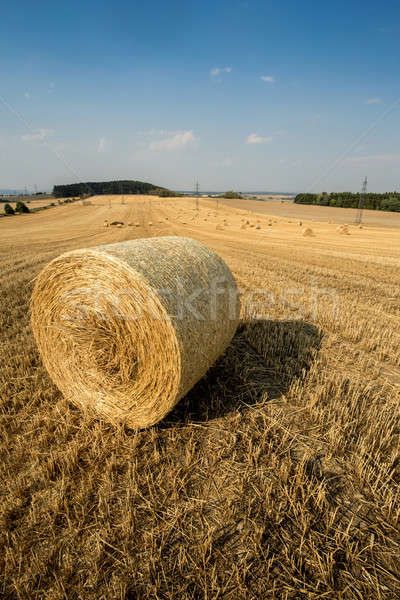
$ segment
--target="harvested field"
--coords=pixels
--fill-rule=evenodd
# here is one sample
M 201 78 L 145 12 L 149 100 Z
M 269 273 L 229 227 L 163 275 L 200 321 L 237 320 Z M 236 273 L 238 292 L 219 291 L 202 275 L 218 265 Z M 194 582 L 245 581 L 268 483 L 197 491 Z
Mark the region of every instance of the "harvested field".
M 351 224 L 350 210 L 295 205 L 296 216 L 266 210 L 271 204 L 254 201 L 224 201 L 216 212 L 213 200 L 201 200 L 198 212 L 192 199 L 151 199 L 143 196 L 107 197 L 92 198 L 93 205 L 71 204 L 28 215 L 0 219 L 1 307 L 0 438 L 2 494 L 0 500 L 1 596 L 12 599 L 224 599 L 228 600 L 291 599 L 392 599 L 400 596 L 399 535 L 400 501 L 400 300 L 398 294 L 400 279 L 400 214 L 375 214 L 362 230 Z M 182 235 L 204 242 L 224 259 L 236 277 L 242 300 L 241 324 L 225 354 L 162 422 L 139 432 L 101 422 L 68 403 L 55 387 L 41 364 L 30 327 L 28 305 L 35 278 L 46 263 L 65 251 L 143 237 Z M 134 223 L 135 227 L 103 227 L 104 221 Z M 348 222 L 350 235 L 339 235 L 336 228 Z M 302 237 L 302 227 L 311 227 L 315 236 Z M 244 222 L 259 223 L 262 229 L 242 228 Z
M 296 204 L 290 200 L 256 200 L 248 199 L 244 200 L 228 199 L 224 199 L 219 202 L 235 209 L 239 208 L 258 213 L 278 216 L 283 218 L 300 219 L 306 219 L 318 222 L 320 221 L 327 222 L 331 221 L 337 223 L 351 223 L 355 221 L 357 213 L 357 209 L 348 209 Z M 363 221 L 370 225 L 385 227 L 400 227 L 400 213 L 369 210 L 364 210 Z

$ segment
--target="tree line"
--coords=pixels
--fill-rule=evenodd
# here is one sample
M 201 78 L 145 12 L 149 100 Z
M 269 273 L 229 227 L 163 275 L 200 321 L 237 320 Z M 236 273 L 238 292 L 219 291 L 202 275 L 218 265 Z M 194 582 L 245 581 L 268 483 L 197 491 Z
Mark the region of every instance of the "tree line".
M 63 185 L 55 185 L 53 189 L 53 195 L 58 198 L 67 197 L 87 197 L 93 195 L 100 195 L 109 194 L 113 195 L 124 194 L 137 194 L 165 196 L 175 196 L 175 193 L 159 186 L 156 186 L 150 183 L 132 180 L 123 180 L 121 181 L 95 182 L 86 182 Z
M 298 194 L 295 198 L 294 202 L 300 204 L 304 204 L 324 206 L 331 206 L 349 208 L 358 208 L 360 199 L 364 197 L 363 208 L 376 210 L 400 212 L 400 192 L 378 193 L 368 193 L 364 195 L 360 193 L 345 192 L 329 193 L 324 192 L 321 194 L 314 194 L 310 193 L 304 194 Z

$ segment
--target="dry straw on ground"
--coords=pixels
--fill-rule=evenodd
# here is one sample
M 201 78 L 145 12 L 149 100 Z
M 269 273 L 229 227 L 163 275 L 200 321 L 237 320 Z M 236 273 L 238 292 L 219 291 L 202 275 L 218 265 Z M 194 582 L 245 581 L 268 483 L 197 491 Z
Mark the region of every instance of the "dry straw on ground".
M 65 396 L 79 406 L 92 408 L 112 422 L 123 422 L 134 428 L 146 427 L 161 420 L 205 373 L 227 347 L 236 329 L 239 316 L 239 303 L 235 281 L 228 267 L 216 253 L 199 242 L 181 236 L 135 240 L 66 253 L 50 262 L 38 276 L 31 302 L 32 326 L 43 361 L 51 377 Z

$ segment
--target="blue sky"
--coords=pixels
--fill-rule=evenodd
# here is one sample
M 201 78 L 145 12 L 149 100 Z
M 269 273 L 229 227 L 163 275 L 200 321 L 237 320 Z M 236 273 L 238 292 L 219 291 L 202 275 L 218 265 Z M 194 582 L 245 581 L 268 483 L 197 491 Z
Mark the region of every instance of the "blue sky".
M 358 190 L 366 173 L 373 191 L 400 189 L 400 86 L 399 69 L 400 5 L 398 1 L 325 3 L 289 1 L 278 2 L 242 0 L 207 2 L 71 2 L 5 2 L 0 19 L 0 188 L 49 188 L 56 183 L 124 178 L 145 180 L 176 189 L 192 189 L 197 176 L 202 190 L 248 190 L 311 191 Z

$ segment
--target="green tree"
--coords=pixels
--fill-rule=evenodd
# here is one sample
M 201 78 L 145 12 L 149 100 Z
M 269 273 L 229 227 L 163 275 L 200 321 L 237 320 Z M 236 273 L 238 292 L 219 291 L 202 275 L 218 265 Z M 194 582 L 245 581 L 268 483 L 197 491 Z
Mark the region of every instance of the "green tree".
M 30 213 L 30 210 L 23 201 L 18 201 L 16 205 L 15 212 L 22 213 Z
M 12 206 L 8 203 L 6 203 L 4 207 L 4 213 L 7 215 L 14 215 L 15 213 L 15 212 Z
M 238 193 L 231 190 L 229 190 L 220 196 L 221 198 L 230 199 L 240 199 L 242 198 L 241 194 Z

